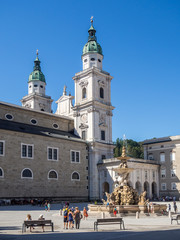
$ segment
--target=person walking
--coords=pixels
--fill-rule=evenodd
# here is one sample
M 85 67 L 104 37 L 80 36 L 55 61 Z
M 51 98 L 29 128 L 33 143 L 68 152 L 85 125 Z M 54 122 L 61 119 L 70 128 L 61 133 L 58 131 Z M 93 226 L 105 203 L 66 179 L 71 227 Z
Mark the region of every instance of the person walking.
M 82 217 L 82 215 L 79 209 L 78 208 L 77 206 L 75 209 L 74 216 L 76 229 L 79 229 L 80 225 L 80 221 Z
M 174 206 L 173 204 L 174 210 L 174 212 L 177 213 L 177 205 L 175 201 L 174 202 Z
M 83 213 L 83 219 L 85 220 L 86 219 L 87 221 L 88 214 L 86 208 L 84 206 Z
M 168 207 L 168 212 L 171 212 L 171 204 L 169 202 Z
M 71 208 L 73 219 L 72 224 L 72 228 L 74 228 L 74 215 L 75 209 L 73 207 Z
M 45 211 L 49 210 L 48 209 L 48 205 L 46 201 L 44 205 L 45 207 Z
M 50 211 L 50 208 L 51 206 L 49 201 L 47 205 L 48 211 Z

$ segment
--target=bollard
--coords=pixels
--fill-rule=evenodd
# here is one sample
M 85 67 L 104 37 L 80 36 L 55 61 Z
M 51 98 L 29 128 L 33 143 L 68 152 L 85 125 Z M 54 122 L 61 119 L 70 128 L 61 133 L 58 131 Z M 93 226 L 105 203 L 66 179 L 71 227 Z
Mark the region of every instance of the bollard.
M 136 219 L 139 219 L 139 212 L 137 210 L 136 215 Z
M 105 213 L 103 211 L 101 214 L 101 218 L 104 219 L 105 217 Z

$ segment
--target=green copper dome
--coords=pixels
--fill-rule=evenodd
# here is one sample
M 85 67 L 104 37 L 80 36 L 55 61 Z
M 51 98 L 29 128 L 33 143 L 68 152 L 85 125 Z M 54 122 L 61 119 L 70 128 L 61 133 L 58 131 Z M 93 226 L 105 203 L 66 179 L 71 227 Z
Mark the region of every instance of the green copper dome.
M 29 76 L 29 81 L 27 82 L 34 81 L 41 81 L 45 83 L 46 83 L 44 74 L 41 72 L 40 61 L 38 57 L 39 56 L 37 56 L 34 62 L 34 67 L 33 71 Z
M 96 31 L 93 26 L 93 21 L 91 21 L 91 26 L 88 31 L 89 34 L 88 41 L 84 46 L 83 49 L 83 55 L 87 53 L 98 53 L 102 55 L 103 55 L 102 50 L 102 49 L 99 43 L 97 43 L 97 39 L 95 35 Z

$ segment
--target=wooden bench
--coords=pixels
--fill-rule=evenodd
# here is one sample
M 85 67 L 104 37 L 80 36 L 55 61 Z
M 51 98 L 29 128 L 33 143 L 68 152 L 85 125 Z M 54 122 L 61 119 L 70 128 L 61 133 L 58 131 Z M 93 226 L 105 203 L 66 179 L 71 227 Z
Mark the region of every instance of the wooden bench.
M 120 224 L 120 229 L 124 228 L 123 229 L 125 230 L 124 222 L 122 218 L 106 218 L 102 219 L 97 219 L 95 223 L 94 221 L 94 230 L 98 230 L 98 225 L 105 225 L 116 224 Z
M 30 227 L 45 226 L 51 226 L 53 232 L 54 230 L 53 222 L 50 220 L 27 220 L 26 222 L 25 220 L 22 226 L 22 233 L 25 232 L 26 232 L 26 228 Z
M 177 225 L 178 223 L 179 225 L 178 220 L 180 220 L 180 214 L 176 214 L 178 215 L 171 216 L 171 225 L 173 221 L 177 221 Z

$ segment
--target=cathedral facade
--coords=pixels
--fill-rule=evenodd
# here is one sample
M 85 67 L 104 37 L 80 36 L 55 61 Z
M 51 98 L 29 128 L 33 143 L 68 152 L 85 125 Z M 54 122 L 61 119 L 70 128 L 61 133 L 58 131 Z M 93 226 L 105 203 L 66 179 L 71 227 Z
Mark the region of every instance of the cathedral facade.
M 109 73 L 103 70 L 103 54 L 102 49 L 96 38 L 96 31 L 91 20 L 91 25 L 88 31 L 88 40 L 83 49 L 82 58 L 82 63 L 83 69 L 73 77 L 75 89 L 75 95 L 73 96 L 67 94 L 65 85 L 62 96 L 56 101 L 57 109 L 55 113 L 52 113 L 51 105 L 53 101 L 50 96 L 46 96 L 46 80 L 42 71 L 38 54 L 34 62 L 34 67 L 32 72 L 29 76 L 28 85 L 28 94 L 21 99 L 22 106 L 13 105 L 8 103 L 0 102 L 0 198 L 12 199 L 15 198 L 38 198 L 64 200 L 70 199 L 83 201 L 103 199 L 105 192 L 112 192 L 117 183 L 117 177 L 113 169 L 121 163 L 118 159 L 113 158 L 113 153 L 114 145 L 112 141 L 112 112 L 114 108 L 111 103 L 111 81 L 113 78 Z M 174 145 L 162 144 L 162 141 L 144 141 L 145 159 L 132 159 L 128 160 L 128 166 L 135 169 L 130 175 L 129 184 L 140 193 L 145 190 L 148 198 L 155 198 L 167 194 L 179 196 L 179 179 L 176 175 L 177 173 L 179 177 L 179 156 L 179 139 L 175 138 Z M 165 148 L 167 153 L 169 158 L 165 157 Z M 171 166 L 171 176 L 168 172 Z M 167 160 L 170 158 L 177 160 Z
M 93 21 L 91 21 L 91 26 L 88 32 L 88 40 L 84 47 L 82 56 L 83 68 L 81 72 L 76 73 L 73 78 L 75 86 L 75 97 L 66 94 L 66 87 L 64 87 L 63 95 L 57 100 L 57 110 L 55 114 L 52 113 L 51 106 L 53 101 L 50 96 L 46 96 L 46 79 L 42 72 L 38 52 L 34 64 L 33 72 L 29 75 L 28 86 L 28 95 L 22 98 L 22 107 L 2 102 L 0 102 L 0 181 L 1 189 L 0 198 L 27 197 L 53 197 L 61 199 L 65 198 L 90 199 L 99 199 L 98 169 L 96 164 L 103 159 L 113 157 L 112 126 L 112 111 L 114 108 L 111 104 L 111 84 L 112 76 L 102 68 L 103 56 L 102 49 L 96 38 L 96 31 L 93 26 Z M 74 105 L 72 102 L 74 98 Z

